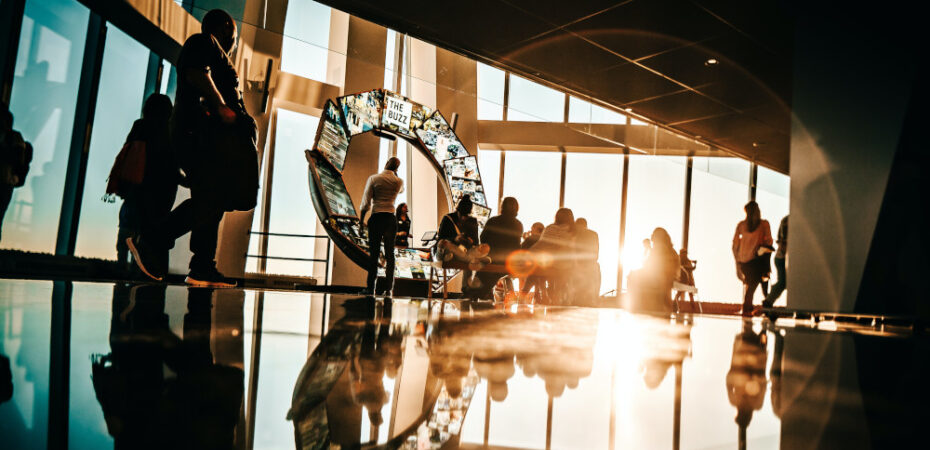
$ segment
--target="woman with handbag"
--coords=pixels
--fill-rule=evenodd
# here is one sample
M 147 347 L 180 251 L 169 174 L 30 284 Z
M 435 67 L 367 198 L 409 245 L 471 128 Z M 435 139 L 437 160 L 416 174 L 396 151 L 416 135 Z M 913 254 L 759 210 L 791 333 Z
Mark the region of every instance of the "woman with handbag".
M 761 218 L 761 213 L 758 205 L 755 201 L 751 201 L 743 207 L 747 217 L 737 225 L 733 238 L 732 249 L 736 264 L 737 276 L 742 282 L 744 286 L 742 316 L 751 316 L 753 308 L 752 304 L 755 290 L 770 273 L 770 254 L 773 249 L 773 242 L 769 222 Z

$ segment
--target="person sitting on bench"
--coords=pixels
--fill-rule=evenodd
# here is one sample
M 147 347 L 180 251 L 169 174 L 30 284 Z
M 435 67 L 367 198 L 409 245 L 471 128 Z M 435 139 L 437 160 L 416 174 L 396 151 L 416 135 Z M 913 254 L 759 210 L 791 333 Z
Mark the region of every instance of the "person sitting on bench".
M 469 267 L 463 279 L 471 283 L 472 279 L 472 271 L 480 270 L 484 265 L 491 263 L 487 256 L 491 248 L 486 244 L 478 245 L 479 240 L 478 231 L 478 223 L 476 219 L 470 216 L 473 207 L 473 203 L 469 196 L 465 194 L 459 202 L 454 211 L 444 216 L 441 221 L 438 232 L 438 241 L 436 245 L 436 256 L 441 261 L 448 262 L 453 260 L 467 263 Z

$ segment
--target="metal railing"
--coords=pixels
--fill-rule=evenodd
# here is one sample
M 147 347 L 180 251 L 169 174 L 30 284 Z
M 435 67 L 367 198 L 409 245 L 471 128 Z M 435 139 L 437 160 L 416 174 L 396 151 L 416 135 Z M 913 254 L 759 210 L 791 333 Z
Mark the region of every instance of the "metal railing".
M 320 235 L 298 234 L 264 232 L 248 230 L 246 234 L 270 237 L 305 238 L 310 239 L 324 239 L 326 242 L 326 258 L 312 258 L 290 257 L 279 256 L 257 255 L 246 253 L 245 258 L 254 258 L 264 260 L 278 260 L 308 262 L 321 262 L 325 264 L 324 273 L 324 285 L 329 285 L 329 280 L 330 262 L 332 246 L 332 239 L 327 235 Z M 264 270 L 261 272 L 264 274 Z

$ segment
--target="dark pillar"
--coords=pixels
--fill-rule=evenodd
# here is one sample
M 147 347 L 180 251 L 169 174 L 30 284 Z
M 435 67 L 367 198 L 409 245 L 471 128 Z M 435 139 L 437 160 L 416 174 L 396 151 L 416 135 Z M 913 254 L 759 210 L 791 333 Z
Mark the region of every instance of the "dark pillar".
M 87 35 L 75 114 L 59 224 L 55 255 L 73 255 L 75 246 L 88 158 L 88 154 L 95 111 L 106 35 L 106 23 L 98 14 L 91 12 L 89 16 Z

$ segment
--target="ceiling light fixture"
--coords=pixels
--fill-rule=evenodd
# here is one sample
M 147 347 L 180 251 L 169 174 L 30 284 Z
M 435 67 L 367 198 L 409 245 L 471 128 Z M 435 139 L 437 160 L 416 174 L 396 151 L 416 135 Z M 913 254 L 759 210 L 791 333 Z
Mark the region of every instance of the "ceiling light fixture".
M 623 110 L 629 113 L 631 113 L 633 111 L 632 108 L 626 108 Z
M 711 59 L 707 59 L 704 63 L 705 66 L 710 67 L 716 66 L 719 62 L 718 60 L 714 58 L 709 58 Z

